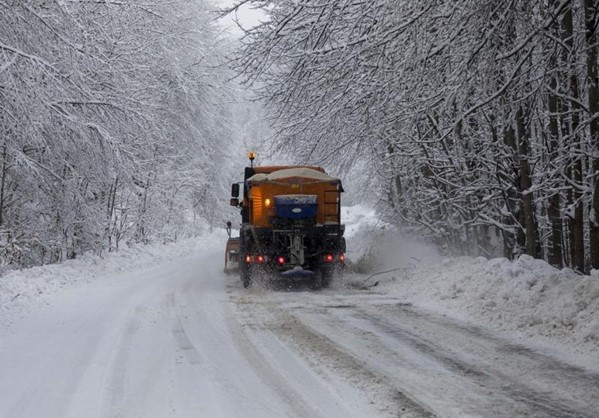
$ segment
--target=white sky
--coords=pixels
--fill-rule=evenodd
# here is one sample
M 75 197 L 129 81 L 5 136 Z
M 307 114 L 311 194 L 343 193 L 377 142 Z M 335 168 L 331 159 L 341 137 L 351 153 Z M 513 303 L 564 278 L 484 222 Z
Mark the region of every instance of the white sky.
M 232 32 L 238 36 L 242 36 L 242 33 L 233 20 L 237 18 L 243 27 L 247 29 L 257 25 L 266 18 L 265 14 L 260 10 L 257 10 L 251 7 L 252 6 L 247 4 L 242 6 L 239 11 L 219 20 L 222 25 L 232 30 Z M 213 0 L 213 2 L 217 7 L 222 8 L 231 7 L 238 2 L 235 0 Z

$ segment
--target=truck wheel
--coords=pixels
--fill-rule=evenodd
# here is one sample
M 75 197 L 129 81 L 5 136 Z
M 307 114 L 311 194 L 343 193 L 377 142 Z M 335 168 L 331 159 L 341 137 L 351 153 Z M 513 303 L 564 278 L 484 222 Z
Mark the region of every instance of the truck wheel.
M 251 284 L 251 277 L 249 269 L 245 268 L 241 268 L 240 271 L 241 280 L 244 288 L 248 288 Z
M 242 280 L 244 288 L 248 288 L 251 284 L 251 280 L 248 278 L 243 278 Z
M 311 288 L 314 290 L 320 290 L 323 286 L 324 285 L 323 276 L 321 272 L 319 272 L 315 274 L 313 279 L 312 281 Z
M 329 287 L 333 278 L 334 273 L 334 269 L 327 266 L 328 267 L 322 267 L 320 273 L 321 275 L 322 287 L 327 288 Z

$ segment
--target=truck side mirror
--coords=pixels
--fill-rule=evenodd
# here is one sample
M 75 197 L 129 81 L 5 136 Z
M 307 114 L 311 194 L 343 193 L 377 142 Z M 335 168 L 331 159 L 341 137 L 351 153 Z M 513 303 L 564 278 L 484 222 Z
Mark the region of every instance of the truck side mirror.
M 234 197 L 230 199 L 230 205 L 236 207 L 240 206 L 239 205 L 239 199 L 235 197 Z
M 233 185 L 232 183 L 231 196 L 234 198 L 238 198 L 240 193 L 240 187 L 238 183 L 234 183 Z

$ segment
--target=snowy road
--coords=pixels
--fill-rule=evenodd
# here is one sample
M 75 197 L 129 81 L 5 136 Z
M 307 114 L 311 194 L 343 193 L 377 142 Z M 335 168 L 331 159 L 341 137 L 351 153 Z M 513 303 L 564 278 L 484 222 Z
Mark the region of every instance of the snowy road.
M 0 329 L 0 417 L 374 417 L 424 417 L 433 416 L 456 417 L 596 417 L 599 410 L 599 375 L 467 324 L 423 310 L 377 292 L 335 288 L 315 293 L 302 286 L 291 290 L 243 289 L 235 276 L 223 276 L 220 270 L 221 252 L 210 251 L 206 254 L 143 272 L 90 283 L 53 296 L 48 306 L 39 309 L 7 328 Z

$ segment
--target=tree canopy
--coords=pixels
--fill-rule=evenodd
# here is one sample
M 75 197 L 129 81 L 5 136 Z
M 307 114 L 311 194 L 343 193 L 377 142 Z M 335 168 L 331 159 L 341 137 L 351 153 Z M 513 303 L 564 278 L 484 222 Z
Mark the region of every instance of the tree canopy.
M 266 98 L 273 113 L 278 145 L 292 151 L 299 161 L 335 165 L 340 171 L 365 166 L 377 180 L 380 201 L 393 222 L 416 229 L 454 253 L 495 255 L 498 244 L 507 258 L 527 254 L 548 259 L 555 266 L 569 265 L 581 271 L 599 267 L 599 107 L 597 64 L 599 9 L 594 0 L 508 1 L 452 1 L 258 0 L 244 2 L 263 9 L 269 19 L 245 32 L 243 52 L 234 62 L 235 69 Z
M 217 201 L 214 174 L 225 158 L 216 143 L 228 134 L 228 106 L 230 95 L 225 84 L 227 76 L 222 64 L 224 53 L 209 6 L 203 1 L 187 0 L 130 2 L 126 1 L 72 1 L 66 2 L 2 0 L 0 6 L 0 257 L 2 263 L 20 266 L 45 263 L 73 257 L 82 252 L 117 248 L 120 242 L 146 242 L 150 240 L 171 240 L 196 233 L 200 219 L 209 216 L 204 203 L 208 200 Z

